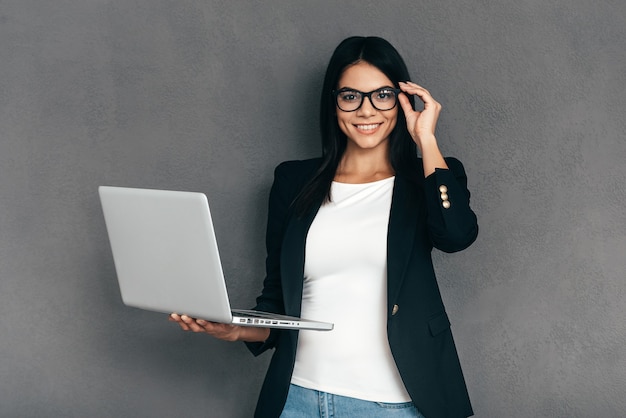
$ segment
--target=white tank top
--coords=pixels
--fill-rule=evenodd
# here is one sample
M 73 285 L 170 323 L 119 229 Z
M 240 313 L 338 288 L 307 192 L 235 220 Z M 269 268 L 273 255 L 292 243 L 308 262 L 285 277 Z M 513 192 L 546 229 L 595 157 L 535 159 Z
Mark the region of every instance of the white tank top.
M 398 372 L 389 347 L 386 328 L 387 316 L 387 233 L 394 177 L 363 184 L 331 183 L 332 202 L 322 205 L 307 235 L 301 317 L 335 323 L 333 331 L 300 331 L 292 383 L 303 387 L 366 400 L 385 402 L 403 402 L 411 401 Z

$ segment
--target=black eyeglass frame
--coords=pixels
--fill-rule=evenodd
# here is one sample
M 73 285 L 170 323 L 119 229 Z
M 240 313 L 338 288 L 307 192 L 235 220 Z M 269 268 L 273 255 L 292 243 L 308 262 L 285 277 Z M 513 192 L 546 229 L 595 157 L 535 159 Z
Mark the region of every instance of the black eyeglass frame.
M 365 97 L 367 97 L 374 108 L 379 111 L 386 111 L 394 109 L 398 103 L 398 95 L 403 91 L 400 89 L 388 87 L 382 87 L 368 92 L 362 92 L 358 90 L 350 88 L 344 88 L 337 90 L 332 90 L 332 95 L 334 96 L 336 105 L 341 111 L 346 112 L 352 112 L 356 111 L 362 107 Z M 379 92 L 380 91 L 392 91 L 395 95 L 395 101 L 393 106 L 387 109 L 381 109 L 377 107 L 371 97 L 373 93 Z M 361 100 L 359 104 L 355 109 L 351 110 L 343 110 L 339 104 L 338 97 L 343 92 L 353 92 L 361 94 Z

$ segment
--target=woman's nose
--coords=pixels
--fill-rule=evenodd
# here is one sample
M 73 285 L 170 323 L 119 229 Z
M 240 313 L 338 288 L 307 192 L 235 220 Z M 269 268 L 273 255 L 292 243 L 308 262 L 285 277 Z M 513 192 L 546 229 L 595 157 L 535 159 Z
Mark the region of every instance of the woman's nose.
M 358 110 L 357 111 L 358 115 L 369 116 L 373 114 L 377 112 L 376 108 L 373 106 L 370 95 L 368 96 L 363 98 L 363 100 L 362 104 Z

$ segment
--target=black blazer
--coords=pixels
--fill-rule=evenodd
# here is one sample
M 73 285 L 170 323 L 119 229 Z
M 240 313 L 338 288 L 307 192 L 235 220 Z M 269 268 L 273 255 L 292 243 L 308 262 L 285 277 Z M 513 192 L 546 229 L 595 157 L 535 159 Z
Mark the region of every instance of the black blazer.
M 387 240 L 388 295 L 387 328 L 390 348 L 405 386 L 418 410 L 427 418 L 446 417 L 467 417 L 473 414 L 447 316 L 436 280 L 430 253 L 434 247 L 446 252 L 459 251 L 469 246 L 476 238 L 478 231 L 476 216 L 469 206 L 469 194 L 464 168 L 457 159 L 446 158 L 449 170 L 438 169 L 427 178 L 409 179 L 396 174 L 394 185 Z M 318 209 L 303 217 L 292 214 L 291 203 L 319 166 L 320 159 L 284 162 L 276 168 L 274 181 L 270 194 L 266 242 L 268 254 L 266 261 L 267 274 L 262 293 L 257 299 L 256 309 L 294 316 L 300 316 L 306 236 Z M 265 343 L 247 343 L 250 349 L 256 356 L 270 348 L 275 349 L 258 401 L 255 417 L 264 418 L 279 417 L 286 400 L 295 359 L 298 331 L 273 330 Z

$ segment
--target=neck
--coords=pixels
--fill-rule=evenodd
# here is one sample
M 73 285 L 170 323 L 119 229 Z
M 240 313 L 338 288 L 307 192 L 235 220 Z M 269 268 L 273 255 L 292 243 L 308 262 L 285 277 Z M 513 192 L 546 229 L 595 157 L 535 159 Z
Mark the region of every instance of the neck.
M 348 183 L 366 183 L 384 179 L 396 175 L 390 161 L 388 147 L 367 150 L 361 149 L 356 149 L 348 147 L 342 157 L 335 174 L 334 180 L 339 182 Z

